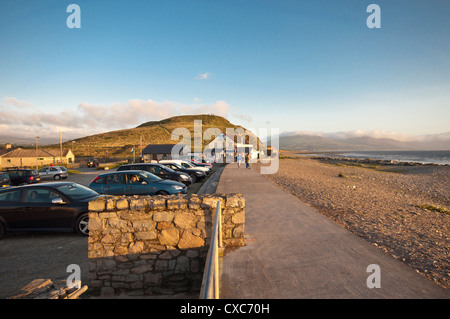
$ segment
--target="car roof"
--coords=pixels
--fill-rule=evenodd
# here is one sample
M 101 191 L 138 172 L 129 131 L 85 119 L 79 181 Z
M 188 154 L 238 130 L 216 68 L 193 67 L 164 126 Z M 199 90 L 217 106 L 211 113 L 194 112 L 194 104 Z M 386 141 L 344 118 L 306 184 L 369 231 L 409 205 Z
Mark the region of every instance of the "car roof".
M 132 163 L 130 164 L 125 164 L 121 166 L 129 166 L 133 165 L 137 166 L 152 165 L 162 165 L 158 163 Z
M 12 187 L 4 189 L 1 189 L 0 187 L 0 192 L 3 192 L 4 190 L 17 189 L 33 188 L 38 187 L 48 187 L 65 185 L 69 185 L 78 184 L 74 182 L 48 182 L 46 183 L 30 184 L 19 186 Z
M 103 176 L 116 174 L 133 173 L 140 173 L 144 172 L 145 173 L 150 173 L 144 170 L 121 170 L 123 171 L 119 171 L 104 173 L 99 175 L 99 176 Z

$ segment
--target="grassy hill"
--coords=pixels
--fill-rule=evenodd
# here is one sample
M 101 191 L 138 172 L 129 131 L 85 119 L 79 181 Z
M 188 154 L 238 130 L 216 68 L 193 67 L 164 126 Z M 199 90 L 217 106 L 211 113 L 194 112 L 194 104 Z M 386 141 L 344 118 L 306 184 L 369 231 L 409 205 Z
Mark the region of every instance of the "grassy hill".
M 191 149 L 193 149 L 194 129 L 194 120 L 202 120 L 202 135 L 207 128 L 217 128 L 226 133 L 226 128 L 231 128 L 235 129 L 241 127 L 231 123 L 223 117 L 212 115 L 188 115 L 186 116 L 177 116 L 159 121 L 152 121 L 141 124 L 135 128 L 113 131 L 75 139 L 73 144 L 72 141 L 63 143 L 63 148 L 68 148 L 73 149 L 76 156 L 81 157 L 85 156 L 102 158 L 109 157 L 132 157 L 131 150 L 134 145 L 136 148 L 136 156 L 140 155 L 142 144 L 142 149 L 149 144 L 176 144 L 180 142 L 182 137 L 178 140 L 171 140 L 172 132 L 177 128 L 186 128 L 191 133 Z M 208 144 L 211 140 L 203 140 L 202 147 Z

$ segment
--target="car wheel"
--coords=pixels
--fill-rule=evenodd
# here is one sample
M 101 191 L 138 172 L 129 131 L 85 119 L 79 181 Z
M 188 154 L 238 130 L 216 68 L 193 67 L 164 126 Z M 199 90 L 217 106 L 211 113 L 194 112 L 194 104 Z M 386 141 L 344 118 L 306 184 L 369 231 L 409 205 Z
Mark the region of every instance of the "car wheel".
M 190 176 L 192 180 L 192 184 L 193 183 L 197 182 L 197 178 L 195 174 L 191 174 Z
M 85 236 L 89 235 L 89 227 L 88 229 L 89 222 L 89 218 L 88 213 L 85 213 L 78 217 L 77 221 L 76 222 L 76 229 L 77 233 L 81 234 L 81 235 Z
M 169 195 L 169 193 L 165 191 L 159 191 L 155 194 L 157 195 L 161 195 L 165 196 Z
M 55 175 L 54 178 L 54 180 L 59 180 L 61 178 L 60 175 Z

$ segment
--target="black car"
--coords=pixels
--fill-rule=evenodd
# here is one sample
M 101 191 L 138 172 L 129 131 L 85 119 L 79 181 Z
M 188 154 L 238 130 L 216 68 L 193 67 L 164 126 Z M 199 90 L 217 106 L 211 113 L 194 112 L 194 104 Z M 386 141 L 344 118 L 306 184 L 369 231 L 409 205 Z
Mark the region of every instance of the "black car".
M 37 170 L 33 169 L 22 169 L 18 168 L 20 169 L 8 169 L 6 172 L 8 173 L 10 180 L 10 184 L 13 186 L 23 185 L 27 184 L 38 183 L 41 179 L 39 174 Z
M 88 235 L 88 202 L 100 196 L 98 193 L 86 187 L 76 183 L 64 182 L 53 182 L 51 183 L 42 183 L 34 185 L 28 185 L 11 188 L 0 189 L 0 237 L 7 231 L 75 231 L 82 235 Z
M 206 178 L 206 175 L 204 171 L 200 170 L 186 168 L 181 166 L 181 165 L 174 163 L 160 163 L 163 165 L 175 171 L 183 172 L 184 173 L 189 174 L 191 178 L 193 183 L 200 181 Z
M 177 172 L 161 164 L 153 163 L 136 163 L 134 164 L 126 164 L 121 166 L 117 168 L 117 171 L 130 170 L 140 170 L 147 171 L 163 179 L 177 181 L 182 183 L 188 185 L 192 184 L 192 180 L 188 174 L 180 172 Z
M 87 162 L 87 167 L 94 167 L 94 168 L 98 166 L 99 164 L 98 160 L 94 159 L 89 159 Z
M 10 181 L 9 174 L 5 172 L 0 172 L 0 190 L 2 187 L 6 187 L 10 186 Z

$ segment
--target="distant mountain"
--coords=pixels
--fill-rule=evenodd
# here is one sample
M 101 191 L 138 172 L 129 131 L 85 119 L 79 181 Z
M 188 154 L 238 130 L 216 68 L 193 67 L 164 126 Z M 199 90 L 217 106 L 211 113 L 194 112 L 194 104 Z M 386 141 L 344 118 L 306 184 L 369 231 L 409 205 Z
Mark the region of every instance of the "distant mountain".
M 353 137 L 345 137 L 347 138 L 329 136 L 324 136 L 301 134 L 292 134 L 288 135 L 281 135 L 279 141 L 280 145 L 280 149 L 290 151 L 366 151 L 399 150 L 450 150 L 450 139 L 443 139 L 428 137 L 427 139 L 417 140 L 402 141 L 391 138 L 377 138 L 369 136 Z
M 26 138 L 24 137 L 19 137 L 10 135 L 6 135 L 0 134 L 0 147 L 2 147 L 7 143 L 9 143 L 16 147 L 23 146 L 27 147 L 28 146 L 35 146 L 35 141 L 36 141 L 35 137 Z M 49 144 L 58 143 L 59 141 L 59 137 L 55 138 L 39 138 L 38 143 L 40 145 L 45 145 Z

